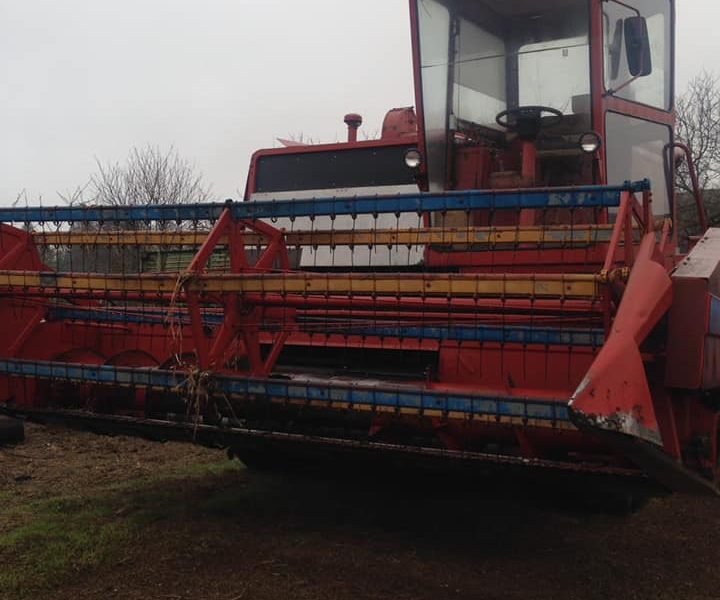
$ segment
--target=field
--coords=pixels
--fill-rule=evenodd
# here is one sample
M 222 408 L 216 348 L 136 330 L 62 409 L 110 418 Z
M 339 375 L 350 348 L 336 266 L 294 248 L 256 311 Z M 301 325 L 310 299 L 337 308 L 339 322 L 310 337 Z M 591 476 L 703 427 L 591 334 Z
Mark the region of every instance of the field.
M 500 477 L 450 483 L 433 476 L 367 474 L 360 476 L 256 473 L 228 460 L 223 452 L 176 444 L 160 444 L 119 437 L 112 438 L 31 424 L 26 444 L 0 450 L 0 599 L 50 598 L 59 600 L 101 598 L 184 600 L 345 599 L 441 600 L 447 598 L 500 600 L 541 599 L 720 599 L 720 505 L 716 499 L 676 496 L 654 497 L 636 512 L 615 513 L 579 505 L 572 490 Z

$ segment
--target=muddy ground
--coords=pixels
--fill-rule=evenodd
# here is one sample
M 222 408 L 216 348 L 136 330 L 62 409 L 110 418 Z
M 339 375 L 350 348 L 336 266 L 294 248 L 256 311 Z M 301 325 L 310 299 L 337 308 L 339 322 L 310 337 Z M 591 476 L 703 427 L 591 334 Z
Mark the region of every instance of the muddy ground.
M 497 600 L 544 599 L 720 599 L 720 501 L 711 498 L 655 497 L 634 513 L 619 513 L 578 502 L 571 483 L 562 488 L 497 476 L 453 483 L 428 475 L 267 474 L 246 471 L 239 463 L 228 462 L 222 452 L 178 444 L 162 444 L 31 425 L 26 444 L 0 450 L 0 598 L 211 600 L 349 599 L 438 600 L 456 598 Z

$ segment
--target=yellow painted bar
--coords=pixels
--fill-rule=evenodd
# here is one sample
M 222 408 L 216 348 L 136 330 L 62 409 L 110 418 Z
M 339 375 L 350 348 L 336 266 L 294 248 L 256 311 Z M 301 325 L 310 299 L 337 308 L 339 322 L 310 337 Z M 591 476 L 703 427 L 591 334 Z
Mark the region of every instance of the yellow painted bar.
M 231 274 L 206 274 L 198 275 L 186 273 L 179 276 L 164 274 L 142 275 L 125 275 L 46 273 L 15 271 L 0 271 L 0 287 L 64 289 L 71 291 L 100 291 L 158 293 L 172 293 L 180 287 L 189 292 L 224 293 L 280 293 L 316 295 L 365 296 L 499 297 L 562 298 L 596 298 L 601 294 L 602 277 L 598 275 L 444 274 L 368 274 L 358 273 L 328 274 L 307 273 Z
M 41 245 L 62 245 L 66 246 L 79 245 L 126 246 L 160 246 L 164 245 L 173 246 L 200 246 L 208 236 L 208 231 L 186 232 L 130 231 L 106 232 L 34 232 L 33 237 L 35 242 Z
M 612 226 L 596 226 L 507 227 L 465 228 L 391 229 L 319 231 L 285 231 L 287 246 L 348 246 L 485 245 L 522 244 L 584 245 L 609 241 L 612 233 Z M 33 235 L 36 243 L 43 245 L 161 246 L 200 246 L 208 236 L 206 231 L 188 232 L 124 231 L 120 232 L 38 232 Z M 246 245 L 251 246 L 263 245 L 264 239 L 257 234 L 247 233 L 244 239 Z M 227 238 L 221 238 L 220 244 L 227 244 Z

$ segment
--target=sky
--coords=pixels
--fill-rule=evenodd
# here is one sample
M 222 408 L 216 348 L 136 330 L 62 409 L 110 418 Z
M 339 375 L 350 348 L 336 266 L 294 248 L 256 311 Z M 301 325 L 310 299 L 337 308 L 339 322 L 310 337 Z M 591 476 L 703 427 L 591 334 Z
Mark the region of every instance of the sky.
M 241 197 L 252 151 L 277 145 L 276 138 L 301 136 L 331 143 L 345 138 L 344 114 L 357 111 L 365 117 L 364 134 L 375 137 L 388 108 L 414 105 L 407 0 L 90 0 L 0 0 L 0 206 L 12 203 L 24 189 L 30 203 L 60 204 L 59 196 L 85 184 L 97 164 L 124 160 L 132 146 L 174 147 L 197 167 L 218 198 Z M 703 0 L 678 0 L 678 88 L 703 68 L 720 73 L 720 37 L 712 34 L 707 25 L 720 18 L 720 3 Z

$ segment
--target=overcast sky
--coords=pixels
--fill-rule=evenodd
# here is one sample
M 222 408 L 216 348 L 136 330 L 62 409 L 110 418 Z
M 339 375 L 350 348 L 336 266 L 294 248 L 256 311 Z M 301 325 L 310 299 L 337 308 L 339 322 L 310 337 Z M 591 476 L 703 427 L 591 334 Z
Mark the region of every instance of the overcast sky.
M 122 160 L 133 145 L 173 145 L 196 165 L 219 198 L 239 196 L 253 150 L 275 145 L 275 138 L 303 134 L 322 141 L 335 141 L 346 136 L 342 116 L 352 111 L 364 114 L 367 134 L 377 133 L 387 108 L 413 105 L 413 94 L 407 0 L 90 0 L 0 0 L 0 137 L 0 204 L 9 204 L 25 188 L 31 200 L 58 203 L 56 191 L 66 191 L 84 183 L 94 168 L 94 160 Z M 720 4 L 706 0 L 679 1 L 679 87 L 702 68 L 720 72 L 720 39 L 708 25 L 720 18 Z

